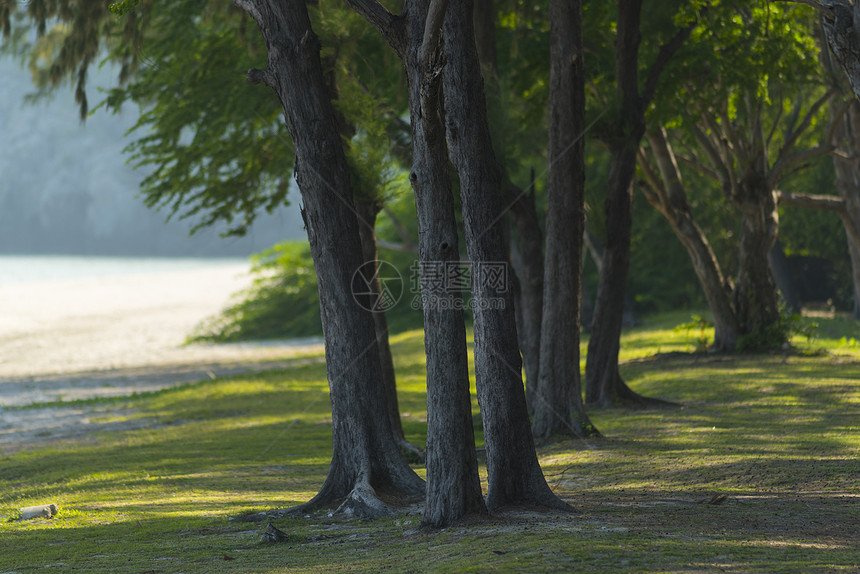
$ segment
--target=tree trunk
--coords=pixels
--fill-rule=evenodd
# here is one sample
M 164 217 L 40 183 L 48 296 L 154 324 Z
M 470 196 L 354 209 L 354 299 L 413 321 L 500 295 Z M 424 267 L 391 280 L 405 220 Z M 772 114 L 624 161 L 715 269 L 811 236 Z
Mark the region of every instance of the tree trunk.
M 625 288 L 630 256 L 630 237 L 632 226 L 632 184 L 636 159 L 635 142 L 628 141 L 610 150 L 609 181 L 605 206 L 607 230 L 606 242 L 603 247 L 601 270 L 588 350 L 586 369 L 586 403 L 599 407 L 607 407 L 619 402 L 631 402 L 640 403 L 645 399 L 629 389 L 618 372 L 618 359 L 623 318 Z
M 780 314 L 775 281 L 767 258 L 776 240 L 778 227 L 778 215 L 774 192 L 768 188 L 765 180 L 751 172 L 746 180 L 739 182 L 738 192 L 733 196 L 741 214 L 741 226 L 739 237 L 738 275 L 733 294 L 733 304 L 736 311 L 740 336 L 740 350 L 761 350 L 777 347 L 785 341 L 786 334 L 779 331 Z
M 845 228 L 851 260 L 854 291 L 854 310 L 853 317 L 860 320 L 860 171 L 855 161 L 849 161 L 834 154 L 834 164 L 836 176 L 836 188 L 844 203 L 844 210 L 839 212 L 840 217 Z M 849 148 L 843 151 L 849 156 L 857 154 L 860 149 L 860 103 L 854 101 L 849 109 L 843 122 L 839 127 L 836 134 L 838 140 L 846 143 Z M 838 113 L 836 102 L 831 102 L 831 118 Z
M 396 378 L 391 350 L 389 343 L 389 333 L 385 308 L 379 308 L 372 312 L 378 349 L 379 351 L 383 386 L 385 393 L 387 411 L 396 440 L 403 451 L 423 461 L 424 454 L 422 450 L 405 439 L 401 421 L 396 386 Z M 355 204 L 363 261 L 362 271 L 366 273 L 365 282 L 370 285 L 379 300 L 382 296 L 382 289 L 378 274 L 378 266 L 375 264 L 378 258 L 375 228 L 376 219 L 381 208 L 376 201 L 356 200 Z M 370 262 L 375 262 L 370 268 L 366 264 Z
M 488 481 L 487 506 L 491 511 L 510 504 L 532 504 L 562 509 L 570 508 L 553 494 L 546 482 L 537 460 L 524 394 L 512 296 L 507 281 L 500 281 L 499 271 L 508 272 L 507 249 L 503 239 L 504 215 L 501 210 L 501 174 L 493 151 L 487 119 L 480 65 L 476 51 L 472 23 L 473 5 L 470 0 L 450 3 L 444 27 L 444 46 L 447 59 L 443 74 L 447 136 L 451 158 L 459 174 L 466 241 L 472 266 L 472 292 L 474 304 L 475 372 L 479 404 L 482 412 L 487 459 Z
M 515 288 L 516 325 L 524 366 L 527 404 L 530 412 L 534 410 L 540 365 L 540 346 L 544 280 L 544 265 L 542 247 L 542 235 L 535 205 L 533 185 L 529 193 L 524 193 L 511 184 L 508 193 L 504 193 L 505 200 L 511 207 L 517 237 L 511 240 L 511 264 L 516 281 Z
M 377 497 L 378 488 L 393 498 L 408 498 L 424 493 L 424 483 L 401 458 L 387 411 L 373 320 L 370 314 L 353 300 L 352 277 L 363 261 L 348 166 L 320 63 L 320 43 L 312 30 L 305 3 L 300 0 L 233 0 L 255 19 L 267 44 L 268 61 L 266 70 L 249 70 L 247 79 L 253 83 L 264 83 L 276 92 L 284 108 L 286 122 L 295 146 L 296 176 L 302 195 L 306 227 L 317 274 L 327 369 L 332 407 L 333 455 L 329 472 L 319 493 L 308 502 L 291 511 L 300 512 L 337 503 L 340 511 L 359 516 L 380 516 L 394 511 Z
M 648 132 L 647 138 L 660 174 L 660 181 L 656 181 L 656 174 L 653 175 L 643 156 L 643 170 L 646 174 L 646 180 L 655 179 L 651 184 L 652 192 L 643 191 L 648 201 L 664 216 L 687 251 L 703 291 L 714 322 L 715 334 L 712 350 L 719 352 L 734 351 L 737 341 L 738 329 L 731 301 L 731 287 L 724 277 L 716 257 L 704 233 L 694 219 L 675 157 L 663 128 Z
M 852 269 L 854 304 L 852 315 L 852 319 L 860 320 L 860 249 L 853 242 L 849 242 L 849 251 Z
M 524 366 L 527 404 L 530 414 L 534 411 L 535 391 L 539 380 L 541 316 L 543 303 L 543 239 L 535 203 L 533 169 L 530 187 L 525 190 L 518 187 L 509 178 L 502 164 L 502 197 L 509 208 L 515 232 L 510 241 L 510 259 L 514 276 L 511 281 L 514 293 L 518 339 Z M 493 0 L 475 0 L 473 14 L 475 41 L 483 73 L 487 112 L 490 122 L 490 131 L 495 145 L 502 141 L 499 135 L 500 126 L 505 125 L 501 92 L 498 75 L 495 27 L 495 12 Z M 496 152 L 501 154 L 501 150 L 497 147 Z
M 406 12 L 408 44 L 405 64 L 409 86 L 413 152 L 413 164 L 410 179 L 414 190 L 418 217 L 420 276 L 425 328 L 425 350 L 427 358 L 427 388 L 428 422 L 426 457 L 427 479 L 426 505 L 422 519 L 423 524 L 439 527 L 450 524 L 467 514 L 485 512 L 479 477 L 471 409 L 465 327 L 461 294 L 447 285 L 443 278 L 452 265 L 459 265 L 458 235 L 443 124 L 440 115 L 440 78 L 432 73 L 421 60 L 423 39 L 430 2 L 410 2 Z
M 540 356 L 540 375 L 534 407 L 533 431 L 535 436 L 545 439 L 556 433 L 583 437 L 599 434 L 587 416 L 582 400 L 580 364 L 580 307 L 583 251 L 585 166 L 584 161 L 585 103 L 582 43 L 582 0 L 550 0 L 550 106 L 545 267 Z
M 660 48 L 640 94 L 638 49 L 641 38 L 640 23 L 642 0 L 617 0 L 615 77 L 617 98 L 621 105 L 615 126 L 608 138 L 610 157 L 608 186 L 605 204 L 607 236 L 600 267 L 601 271 L 586 365 L 586 402 L 603 407 L 622 402 L 645 406 L 652 404 L 671 404 L 661 400 L 645 398 L 632 391 L 621 378 L 618 367 L 618 360 L 627 275 L 629 267 L 632 220 L 632 186 L 638 147 L 646 128 L 644 113 L 653 98 L 661 74 L 668 62 L 688 38 L 692 30 L 692 24 L 678 31 L 674 37 Z

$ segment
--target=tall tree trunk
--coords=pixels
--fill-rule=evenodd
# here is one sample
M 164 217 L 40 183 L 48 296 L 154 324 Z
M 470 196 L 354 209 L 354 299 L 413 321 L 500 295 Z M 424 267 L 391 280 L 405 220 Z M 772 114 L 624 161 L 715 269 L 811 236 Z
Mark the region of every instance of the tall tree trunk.
M 301 0 L 233 0 L 255 19 L 267 44 L 268 56 L 267 69 L 248 71 L 248 80 L 253 83 L 264 83 L 275 91 L 283 106 L 287 125 L 295 146 L 296 176 L 302 195 L 305 221 L 317 275 L 333 423 L 333 455 L 328 474 L 318 495 L 292 511 L 303 511 L 340 502 L 339 510 L 359 516 L 377 516 L 393 512 L 392 508 L 377 497 L 376 489 L 385 489 L 387 494 L 411 497 L 424 493 L 424 483 L 403 460 L 395 440 L 387 410 L 373 320 L 370 314 L 353 300 L 351 288 L 353 275 L 363 261 L 349 173 L 333 108 L 324 80 L 320 62 L 320 44 L 312 30 L 305 3 Z
M 617 402 L 640 402 L 644 399 L 631 390 L 621 378 L 618 368 L 618 359 L 623 318 L 624 295 L 630 256 L 630 238 L 632 226 L 632 185 L 636 159 L 636 150 L 631 140 L 610 149 L 609 182 L 605 206 L 607 227 L 597 297 L 588 348 L 586 371 L 586 402 L 599 407 L 607 407 Z
M 836 176 L 836 188 L 844 203 L 844 210 L 838 213 L 845 228 L 852 268 L 852 275 L 854 291 L 854 310 L 853 317 L 860 320 L 860 170 L 855 161 L 847 160 L 834 154 L 834 164 Z M 856 155 L 860 149 L 860 103 L 853 101 L 836 133 L 836 138 L 849 148 L 844 150 L 848 156 Z M 831 118 L 836 117 L 838 111 L 836 102 L 831 102 Z
M 542 246 L 542 235 L 538 219 L 533 188 L 525 194 L 515 186 L 506 187 L 503 183 L 503 189 L 507 189 L 508 193 L 503 193 L 506 204 L 511 205 L 516 235 L 511 241 L 511 264 L 516 281 L 515 286 L 516 327 L 524 366 L 527 403 L 530 412 L 534 411 L 540 364 L 540 345 L 544 282 L 543 277 L 544 270 Z
M 472 422 L 464 321 L 458 291 L 447 288 L 445 274 L 452 264 L 459 264 L 458 238 L 441 111 L 441 69 L 444 64 L 440 40 L 442 24 L 448 9 L 447 0 L 420 0 L 408 3 L 400 16 L 395 16 L 375 0 L 347 0 L 348 4 L 377 28 L 404 63 L 409 91 L 412 138 L 413 167 L 409 177 L 415 193 L 419 230 L 419 269 L 423 303 L 427 362 L 428 430 L 426 455 L 427 483 L 423 524 L 440 527 L 452 523 L 468 513 L 485 511 L 479 480 Z
M 854 242 L 849 242 L 849 251 L 852 270 L 854 305 L 852 315 L 852 319 L 860 320 L 860 249 Z
M 488 479 L 487 508 L 492 510 L 511 504 L 524 503 L 565 509 L 569 506 L 554 495 L 547 484 L 537 460 L 524 394 L 512 294 L 506 282 L 493 281 L 499 277 L 487 275 L 508 267 L 507 253 L 502 226 L 506 224 L 501 208 L 501 174 L 493 151 L 487 118 L 480 64 L 477 57 L 472 21 L 473 5 L 470 0 L 451 3 L 444 25 L 444 45 L 447 62 L 443 74 L 447 136 L 451 158 L 459 174 L 466 241 L 472 267 L 472 293 L 474 302 L 475 372 L 479 404 L 482 412 L 487 459 Z
M 675 156 L 666 136 L 665 129 L 650 130 L 646 137 L 660 175 L 659 180 L 642 154 L 640 163 L 650 190 L 643 186 L 645 197 L 665 218 L 672 228 L 676 236 L 687 251 L 704 294 L 714 322 L 715 334 L 712 350 L 719 352 L 734 351 L 737 341 L 738 329 L 731 301 L 731 285 L 725 279 L 716 257 L 704 233 L 695 221 L 687 197 L 686 191 Z
M 420 274 L 425 330 L 425 350 L 427 357 L 427 386 L 428 420 L 426 459 L 427 477 L 426 503 L 422 523 L 438 527 L 447 525 L 467 514 L 485 512 L 478 472 L 471 408 L 465 326 L 461 295 L 441 281 L 450 266 L 459 264 L 458 235 L 443 124 L 440 114 L 441 98 L 441 78 L 434 72 L 442 62 L 422 62 L 424 35 L 431 2 L 418 1 L 407 6 L 408 44 L 405 61 L 409 86 L 413 151 L 413 166 L 409 177 L 414 190 L 418 217 Z
M 535 391 L 539 379 L 540 357 L 541 316 L 543 303 L 543 240 L 535 202 L 533 169 L 530 188 L 523 190 L 510 180 L 504 165 L 502 165 L 502 195 L 505 205 L 509 207 L 514 229 L 510 243 L 510 259 L 514 276 L 513 281 L 518 339 L 524 365 L 527 403 L 530 414 L 534 411 Z M 498 126 L 505 126 L 504 116 L 507 112 L 503 107 L 498 75 L 495 27 L 495 12 L 493 0 L 475 0 L 473 11 L 475 41 L 483 74 L 488 116 L 490 120 L 490 130 L 497 154 L 501 153 L 499 130 Z
M 395 438 L 403 451 L 423 460 L 424 454 L 422 450 L 408 441 L 405 437 L 402 426 L 396 387 L 396 378 L 389 340 L 389 333 L 385 308 L 372 311 L 374 323 L 376 339 L 379 352 L 383 387 L 385 392 L 386 406 Z M 376 218 L 382 207 L 374 200 L 356 200 L 355 207 L 359 223 L 358 227 L 364 264 L 361 269 L 368 275 L 364 279 L 372 288 L 377 298 L 382 298 L 382 287 L 379 279 L 377 262 L 378 258 L 375 226 Z M 368 262 L 373 262 L 373 266 L 368 266 Z
M 678 31 L 675 36 L 660 48 L 640 93 L 639 78 L 639 65 L 640 21 L 642 0 L 617 0 L 615 77 L 617 98 L 621 105 L 615 127 L 608 139 L 610 158 L 607 194 L 605 203 L 607 235 L 603 253 L 598 291 L 589 343 L 586 370 L 586 402 L 603 407 L 619 402 L 635 403 L 640 406 L 667 403 L 654 399 L 647 399 L 632 391 L 620 376 L 618 361 L 625 295 L 625 286 L 629 267 L 632 224 L 632 186 L 638 148 L 646 127 L 644 114 L 653 99 L 660 77 L 668 62 L 691 34 L 693 23 Z
M 583 250 L 585 165 L 584 160 L 585 104 L 584 66 L 582 48 L 582 0 L 550 0 L 550 104 L 545 267 L 540 356 L 540 374 L 534 407 L 533 431 L 536 437 L 547 438 L 556 433 L 584 437 L 598 433 L 587 416 L 582 400 L 580 364 L 580 308 Z
M 741 226 L 739 236 L 738 274 L 733 294 L 733 305 L 736 310 L 742 350 L 758 350 L 778 346 L 786 336 L 776 330 L 780 320 L 776 286 L 768 260 L 768 256 L 776 240 L 778 228 L 778 215 L 774 193 L 767 185 L 764 179 L 751 172 L 746 181 L 739 182 L 738 193 L 734 194 L 735 203 L 741 213 Z

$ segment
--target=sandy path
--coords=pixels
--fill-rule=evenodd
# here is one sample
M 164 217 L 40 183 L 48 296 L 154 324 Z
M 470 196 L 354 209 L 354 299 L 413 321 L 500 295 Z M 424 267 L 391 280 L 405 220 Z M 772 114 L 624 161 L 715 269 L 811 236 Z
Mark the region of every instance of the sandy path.
M 311 340 L 258 344 L 181 346 L 187 334 L 202 320 L 220 311 L 229 301 L 231 295 L 249 284 L 248 264 L 213 262 L 211 266 L 85 279 L 0 285 L 0 454 L 47 442 L 77 436 L 108 427 L 92 422 L 110 406 L 13 409 L 7 407 L 52 401 L 123 395 L 149 391 L 208 378 L 287 365 L 298 355 L 321 350 L 321 340 Z

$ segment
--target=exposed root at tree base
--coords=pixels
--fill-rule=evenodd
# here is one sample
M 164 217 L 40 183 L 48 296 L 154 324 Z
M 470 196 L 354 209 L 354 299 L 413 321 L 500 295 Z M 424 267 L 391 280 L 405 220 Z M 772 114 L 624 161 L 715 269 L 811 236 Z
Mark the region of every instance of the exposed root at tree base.
M 405 496 L 400 492 L 383 493 L 381 496 L 372 486 L 361 480 L 345 498 L 338 500 L 320 499 L 319 495 L 306 503 L 295 507 L 241 515 L 229 518 L 229 522 L 262 522 L 268 520 L 301 516 L 321 509 L 335 508 L 329 512 L 329 516 L 339 515 L 348 518 L 363 520 L 371 520 L 379 518 L 390 517 L 416 512 L 416 505 L 421 499 L 416 496 Z

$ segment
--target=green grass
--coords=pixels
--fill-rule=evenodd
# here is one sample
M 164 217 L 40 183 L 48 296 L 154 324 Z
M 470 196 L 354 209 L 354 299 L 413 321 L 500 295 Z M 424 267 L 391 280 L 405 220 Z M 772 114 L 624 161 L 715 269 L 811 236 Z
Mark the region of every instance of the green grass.
M 652 411 L 608 410 L 590 413 L 605 439 L 584 441 L 565 440 L 541 447 L 539 455 L 551 487 L 581 512 L 574 515 L 541 514 L 518 510 L 439 531 L 421 531 L 417 515 L 356 524 L 323 514 L 274 522 L 291 537 L 284 545 L 261 544 L 261 525 L 228 522 L 228 516 L 295 505 L 313 496 L 325 477 L 331 449 L 330 414 L 324 367 L 319 363 L 239 378 L 210 381 L 116 402 L 151 425 L 143 430 L 100 434 L 76 443 L 23 451 L 0 460 L 0 572 L 273 572 L 382 571 L 471 572 L 501 571 L 616 572 L 857 572 L 860 567 L 860 380 L 860 351 L 854 322 L 823 319 L 818 340 L 796 342 L 806 354 L 719 356 L 684 353 L 695 348 L 698 332 L 673 329 L 689 320 L 689 314 L 660 315 L 624 335 L 621 372 L 636 392 L 680 402 L 684 408 Z M 422 444 L 425 437 L 423 344 L 420 333 L 410 332 L 393 338 L 405 431 L 411 440 Z M 20 507 L 53 502 L 61 507 L 57 518 L 24 522 L 11 520 Z M 720 505 L 702 504 L 716 495 L 729 497 Z M 810 353 L 824 346 L 828 354 Z

